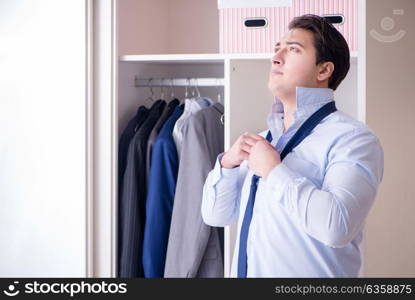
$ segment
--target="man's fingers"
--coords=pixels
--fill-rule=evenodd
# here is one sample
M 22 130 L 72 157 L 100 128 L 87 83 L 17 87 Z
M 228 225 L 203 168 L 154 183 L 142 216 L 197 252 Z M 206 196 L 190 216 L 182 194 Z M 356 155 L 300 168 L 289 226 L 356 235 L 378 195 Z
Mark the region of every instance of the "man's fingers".
M 265 138 L 257 134 L 252 133 L 248 133 L 248 132 L 243 135 L 246 137 L 248 137 L 257 141 L 261 140 L 265 140 Z
M 241 158 L 244 160 L 248 160 L 249 158 L 249 153 L 244 151 L 241 151 Z
M 241 150 L 248 153 L 249 154 L 251 150 L 251 146 L 243 142 L 242 142 L 240 146 Z
M 242 141 L 247 144 L 251 146 L 255 145 L 256 142 L 258 142 L 258 140 L 253 138 L 249 136 L 244 136 Z

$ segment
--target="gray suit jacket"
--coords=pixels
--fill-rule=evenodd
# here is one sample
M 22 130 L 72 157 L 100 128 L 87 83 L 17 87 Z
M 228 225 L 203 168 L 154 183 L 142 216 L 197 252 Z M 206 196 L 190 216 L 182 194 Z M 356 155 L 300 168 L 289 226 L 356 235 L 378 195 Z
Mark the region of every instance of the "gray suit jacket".
M 201 214 L 201 207 L 204 183 L 208 174 L 213 167 L 218 154 L 224 151 L 224 129 L 221 119 L 223 108 L 222 104 L 217 103 L 212 106 L 204 109 L 191 116 L 183 128 L 184 132 L 180 158 L 178 177 L 173 208 L 166 259 L 164 277 L 223 277 L 223 228 L 210 227 L 204 223 Z

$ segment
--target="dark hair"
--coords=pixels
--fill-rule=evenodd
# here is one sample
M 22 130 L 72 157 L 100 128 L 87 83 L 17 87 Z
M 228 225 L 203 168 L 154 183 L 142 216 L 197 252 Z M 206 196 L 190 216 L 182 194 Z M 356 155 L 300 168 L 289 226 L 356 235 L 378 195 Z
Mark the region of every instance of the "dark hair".
M 289 23 L 288 28 L 290 30 L 296 28 L 306 29 L 312 32 L 314 36 L 314 44 L 316 51 L 316 65 L 322 62 L 331 61 L 334 65 L 334 70 L 330 78 L 329 77 L 328 87 L 336 91 L 336 89 L 346 76 L 350 67 L 350 54 L 348 45 L 342 34 L 330 23 L 323 17 L 311 14 L 308 14 L 296 17 Z

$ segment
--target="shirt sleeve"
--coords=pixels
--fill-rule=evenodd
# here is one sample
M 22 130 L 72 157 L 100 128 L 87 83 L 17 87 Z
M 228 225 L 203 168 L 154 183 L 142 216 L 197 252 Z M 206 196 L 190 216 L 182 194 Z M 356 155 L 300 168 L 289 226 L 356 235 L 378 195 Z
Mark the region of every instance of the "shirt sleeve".
M 248 169 L 246 161 L 243 162 L 240 166 L 230 169 L 222 168 L 220 162 L 224 154 L 222 153 L 218 155 L 213 171 L 212 169 L 207 177 L 203 189 L 203 197 L 201 209 L 202 217 L 205 223 L 211 226 L 221 227 L 233 224 L 237 221 L 239 214 L 239 208 L 241 191 L 244 179 L 245 179 Z
M 292 170 L 283 162 L 275 167 L 265 180 L 267 188 L 274 197 L 270 197 L 270 201 L 275 201 L 285 209 L 290 216 L 298 220 L 308 234 L 327 245 L 336 248 L 344 247 L 353 240 L 364 225 L 365 220 L 374 201 L 378 188 L 383 176 L 383 168 L 384 160 L 382 147 L 376 136 L 367 129 L 359 128 L 341 137 L 330 149 L 327 155 L 327 164 L 325 170 L 324 179 L 320 189 L 307 178 L 298 174 Z

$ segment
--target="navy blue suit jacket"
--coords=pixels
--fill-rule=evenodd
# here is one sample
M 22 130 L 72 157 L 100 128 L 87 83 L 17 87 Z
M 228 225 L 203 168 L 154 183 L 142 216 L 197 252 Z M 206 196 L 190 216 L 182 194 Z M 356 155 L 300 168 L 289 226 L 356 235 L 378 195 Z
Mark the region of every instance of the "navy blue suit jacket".
M 184 104 L 176 107 L 173 113 L 163 126 L 153 146 L 151 161 L 150 176 L 146 206 L 146 221 L 144 231 L 143 254 L 144 277 L 163 277 L 165 261 L 169 236 L 170 223 L 172 215 L 173 205 L 179 166 L 179 161 L 176 146 L 172 135 L 174 126 L 177 120 L 182 115 L 184 108 Z

